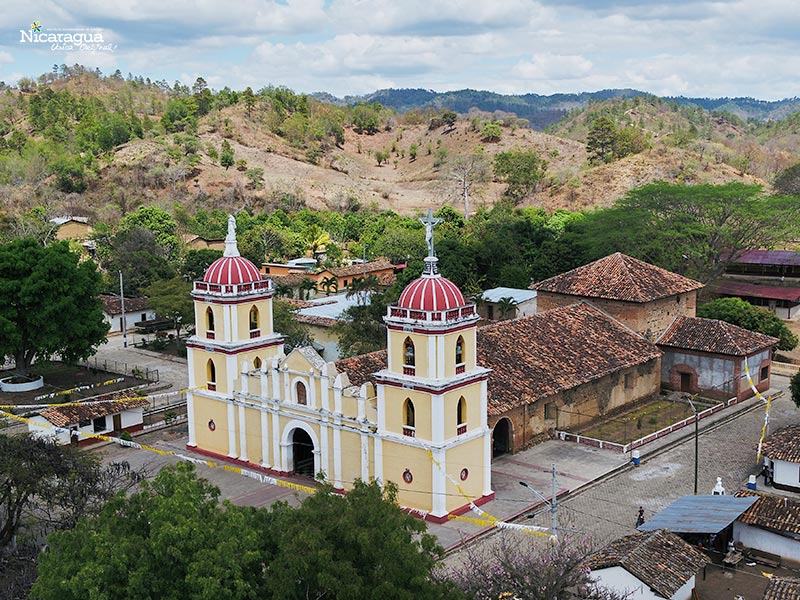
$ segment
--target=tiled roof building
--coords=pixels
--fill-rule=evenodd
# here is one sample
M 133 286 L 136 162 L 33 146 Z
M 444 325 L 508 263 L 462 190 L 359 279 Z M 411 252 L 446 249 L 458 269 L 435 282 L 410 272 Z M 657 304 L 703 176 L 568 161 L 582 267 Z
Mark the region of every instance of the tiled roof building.
M 751 331 L 720 320 L 695 317 L 681 317 L 677 318 L 657 341 L 658 345 L 733 356 L 745 356 L 773 346 L 778 343 L 778 339 L 756 332 Z
M 586 564 L 594 572 L 613 567 L 622 567 L 637 579 L 648 586 L 662 598 L 670 598 L 696 575 L 698 571 L 711 562 L 708 557 L 676 535 L 663 529 L 650 532 L 640 532 L 618 539 L 589 557 Z
M 800 425 L 791 425 L 775 431 L 765 441 L 762 448 L 762 452 L 773 460 L 780 460 L 796 462 L 800 462 Z
M 772 577 L 764 594 L 761 600 L 800 600 L 800 578 L 776 577 Z

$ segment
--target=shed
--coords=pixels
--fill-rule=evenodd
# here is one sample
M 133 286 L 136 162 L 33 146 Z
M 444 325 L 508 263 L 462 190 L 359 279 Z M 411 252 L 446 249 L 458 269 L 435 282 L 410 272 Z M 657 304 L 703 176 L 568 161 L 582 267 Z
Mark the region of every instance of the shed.
M 536 298 L 538 294 L 536 290 L 504 287 L 496 287 L 482 292 L 481 297 L 482 302 L 478 306 L 478 312 L 484 318 L 490 320 L 530 316 L 536 314 L 537 306 Z M 510 300 L 513 305 L 513 314 L 501 315 L 501 308 L 505 299 Z
M 722 297 L 738 297 L 752 304 L 769 310 L 784 319 L 792 319 L 800 317 L 800 288 L 735 282 L 724 282 L 717 286 L 716 293 Z
M 700 534 L 717 534 L 726 528 L 755 503 L 756 498 L 750 497 L 738 497 L 723 495 L 689 495 L 678 499 L 636 529 L 643 531 L 652 531 L 660 529 L 666 529 L 675 533 Z
M 34 436 L 51 438 L 59 444 L 69 444 L 72 440 L 72 436 L 77 434 L 79 445 L 95 443 L 96 439 L 84 434 L 105 434 L 124 431 L 133 432 L 143 429 L 143 409 L 150 404 L 147 399 L 137 398 L 72 404 L 48 408 L 30 420 L 29 430 Z
M 756 499 L 755 503 L 734 522 L 733 533 L 734 540 L 746 547 L 794 561 L 800 562 L 800 500 L 740 490 L 736 495 Z

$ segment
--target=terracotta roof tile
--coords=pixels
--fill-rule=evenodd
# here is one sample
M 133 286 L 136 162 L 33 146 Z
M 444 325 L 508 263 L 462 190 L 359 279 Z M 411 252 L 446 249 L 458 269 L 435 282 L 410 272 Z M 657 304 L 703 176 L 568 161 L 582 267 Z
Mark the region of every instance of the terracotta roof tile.
M 64 427 L 76 424 L 83 421 L 121 412 L 130 409 L 146 407 L 149 403 L 148 399 L 141 398 L 77 405 L 58 406 L 46 409 L 39 414 L 58 427 Z
M 101 294 L 100 298 L 103 304 L 103 309 L 107 314 L 114 315 L 121 314 L 122 310 L 120 297 L 117 295 L 105 294 Z M 125 308 L 126 312 L 142 311 L 147 309 L 148 299 L 144 297 L 125 297 Z
M 587 302 L 577 304 L 519 319 L 503 321 L 478 329 L 478 361 L 480 365 L 492 369 L 488 386 L 489 415 L 500 415 L 516 407 L 580 385 L 625 368 L 645 363 L 660 356 L 661 352 L 656 346 Z
M 800 500 L 757 493 L 746 490 L 742 490 L 734 494 L 738 497 L 754 496 L 759 498 L 749 509 L 737 519 L 743 523 L 783 533 L 789 533 L 800 537 Z
M 367 275 L 383 270 L 389 269 L 393 270 L 394 266 L 386 258 L 380 258 L 375 260 L 364 263 L 356 263 L 339 267 L 335 267 L 328 269 L 332 274 L 339 277 L 364 275 L 365 271 Z
M 299 323 L 322 327 L 333 327 L 338 321 L 333 318 L 302 314 L 297 312 L 294 316 L 294 320 Z
M 656 342 L 659 346 L 663 346 L 736 356 L 745 356 L 770 347 L 778 343 L 778 339 L 742 328 L 720 320 L 695 317 L 678 316 Z
M 703 567 L 710 562 L 709 558 L 676 535 L 665 530 L 656 530 L 651 532 L 640 532 L 618 539 L 589 557 L 586 564 L 593 570 L 618 566 L 625 569 L 664 598 L 670 598 Z
M 762 600 L 800 600 L 800 578 L 771 577 L 768 586 L 764 593 Z
M 336 368 L 340 372 L 346 372 L 352 386 L 359 386 L 366 382 L 374 382 L 373 374 L 378 371 L 385 369 L 387 365 L 388 355 L 386 350 L 380 350 L 374 352 L 349 358 L 341 359 L 334 363 Z
M 594 262 L 532 285 L 531 289 L 588 298 L 597 298 L 642 303 L 702 288 L 703 284 L 618 252 Z
M 762 447 L 762 453 L 772 459 L 796 462 L 800 462 L 800 425 L 791 425 L 773 432 L 765 441 Z
M 291 273 L 286 275 L 273 275 L 267 276 L 272 279 L 272 280 L 275 285 L 285 285 L 291 287 L 298 287 L 306 279 L 311 279 L 307 273 Z

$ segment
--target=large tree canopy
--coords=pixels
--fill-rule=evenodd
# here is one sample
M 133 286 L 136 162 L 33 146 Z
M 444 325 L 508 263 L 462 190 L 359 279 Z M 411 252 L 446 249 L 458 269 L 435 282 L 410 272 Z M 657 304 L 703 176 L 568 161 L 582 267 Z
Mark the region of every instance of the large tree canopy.
M 101 278 L 92 261 L 80 263 L 77 255 L 70 252 L 66 241 L 43 247 L 32 239 L 20 239 L 0 247 L 0 355 L 10 355 L 14 357 L 18 374 L 28 374 L 35 358 L 48 358 L 56 354 L 68 362 L 89 357 L 104 340 L 109 326 L 103 320 L 102 305 L 98 297 L 101 287 Z
M 798 339 L 778 316 L 767 310 L 753 305 L 739 298 L 721 298 L 697 307 L 697 313 L 699 317 L 718 319 L 744 328 L 780 339 L 777 348 L 781 350 L 791 350 L 797 346 Z
M 358 482 L 344 499 L 326 486 L 295 509 L 282 502 L 267 510 L 218 503 L 219 490 L 195 475 L 193 466 L 185 463 L 163 469 L 153 482 L 132 496 L 119 495 L 110 502 L 98 517 L 82 520 L 74 530 L 55 533 L 49 539 L 50 550 L 40 558 L 39 577 L 32 592 L 35 598 L 64 600 L 94 598 L 156 598 L 182 600 L 283 599 L 329 598 L 334 599 L 447 599 L 452 592 L 451 584 L 435 582 L 429 575 L 441 550 L 422 522 L 402 512 L 396 502 L 396 488 Z
M 684 274 L 705 283 L 720 275 L 728 264 L 746 251 L 755 248 L 769 248 L 780 242 L 793 238 L 800 226 L 800 198 L 784 196 L 763 196 L 760 186 L 737 184 L 687 186 L 657 182 L 631 191 L 610 209 L 595 211 L 577 224 L 577 245 L 583 249 L 587 262 L 616 251 L 621 251 L 664 268 Z

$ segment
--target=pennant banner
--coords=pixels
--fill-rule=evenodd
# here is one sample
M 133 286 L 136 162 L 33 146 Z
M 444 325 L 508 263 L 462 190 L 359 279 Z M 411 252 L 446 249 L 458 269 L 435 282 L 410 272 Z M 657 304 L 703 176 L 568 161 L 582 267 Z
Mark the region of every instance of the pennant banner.
M 747 358 L 745 358 L 744 364 L 746 377 L 749 385 L 757 397 L 765 403 L 765 411 L 764 422 L 762 426 L 761 433 L 757 448 L 757 457 L 756 462 L 758 465 L 761 461 L 763 443 L 767 432 L 770 416 L 770 410 L 772 397 L 771 396 L 765 399 L 756 387 L 750 374 Z

